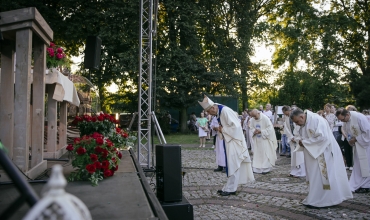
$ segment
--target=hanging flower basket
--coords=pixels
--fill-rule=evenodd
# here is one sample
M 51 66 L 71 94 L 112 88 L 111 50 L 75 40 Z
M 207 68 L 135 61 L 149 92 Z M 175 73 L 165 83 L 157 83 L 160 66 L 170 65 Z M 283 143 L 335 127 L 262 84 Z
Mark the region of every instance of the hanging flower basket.
M 50 46 L 47 49 L 46 61 L 46 65 L 48 69 L 52 68 L 56 68 L 60 71 L 61 71 L 63 67 L 69 67 L 69 63 L 65 53 L 64 52 L 63 48 L 56 45 L 52 42 L 50 42 Z

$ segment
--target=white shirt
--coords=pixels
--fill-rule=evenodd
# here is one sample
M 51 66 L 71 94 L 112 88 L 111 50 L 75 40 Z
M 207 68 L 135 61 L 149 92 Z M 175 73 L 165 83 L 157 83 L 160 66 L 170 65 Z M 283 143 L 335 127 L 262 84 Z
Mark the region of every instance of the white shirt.
M 264 111 L 263 114 L 265 114 L 270 120 L 272 123 L 272 118 L 273 120 L 272 115 L 272 111 L 268 110 L 266 111 Z

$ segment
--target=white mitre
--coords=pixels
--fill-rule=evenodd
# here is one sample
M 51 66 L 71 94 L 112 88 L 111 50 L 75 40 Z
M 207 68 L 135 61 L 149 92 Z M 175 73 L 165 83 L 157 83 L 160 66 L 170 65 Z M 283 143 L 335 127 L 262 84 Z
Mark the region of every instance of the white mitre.
M 207 111 L 214 105 L 214 102 L 211 100 L 205 95 L 204 94 L 204 98 L 202 102 L 199 102 L 198 100 L 198 102 L 206 112 Z

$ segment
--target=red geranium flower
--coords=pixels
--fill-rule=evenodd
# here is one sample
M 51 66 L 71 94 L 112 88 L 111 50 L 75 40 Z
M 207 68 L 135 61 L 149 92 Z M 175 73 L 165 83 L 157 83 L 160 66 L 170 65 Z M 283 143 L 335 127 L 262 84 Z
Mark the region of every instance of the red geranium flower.
M 91 116 L 87 115 L 84 115 L 83 117 L 85 121 L 90 122 L 91 120 Z
M 74 148 L 72 144 L 69 144 L 66 148 L 66 150 L 71 151 L 73 151 Z
M 97 169 L 101 169 L 102 168 L 102 164 L 98 161 L 95 161 L 94 164 L 96 168 Z
M 90 159 L 94 162 L 98 160 L 98 156 L 95 154 L 90 154 Z
M 91 174 L 93 174 L 96 170 L 96 168 L 94 164 L 90 164 L 86 165 L 86 170 Z
M 109 152 L 107 151 L 109 150 L 103 149 L 102 152 L 102 157 L 105 158 L 107 157 Z
M 103 135 L 97 132 L 94 132 L 91 136 L 95 139 L 99 138 L 103 138 Z
M 105 179 L 107 177 L 109 177 L 113 175 L 113 172 L 111 170 L 107 169 L 104 171 L 104 175 Z
M 108 169 L 109 167 L 109 161 L 108 160 L 104 160 L 103 162 L 102 160 L 102 167 L 100 168 L 104 169 Z
M 77 154 L 80 155 L 82 155 L 86 153 L 86 149 L 82 147 L 79 147 L 77 150 Z
M 95 147 L 95 150 L 93 150 L 97 153 L 101 153 L 103 149 L 104 148 L 102 148 L 99 146 Z
M 103 121 L 104 120 L 104 116 L 102 115 L 100 115 L 96 118 L 100 121 Z
M 129 135 L 125 132 L 123 132 L 122 136 L 125 138 L 129 137 L 127 136 Z
M 117 153 L 119 159 L 121 159 L 122 158 L 122 154 L 119 150 Z
M 99 137 L 95 139 L 97 144 L 102 145 L 104 142 L 103 138 Z
M 114 146 L 113 142 L 109 140 L 106 140 L 106 143 L 108 147 L 110 147 Z
M 79 138 L 75 138 L 74 140 L 74 144 L 79 144 L 81 139 Z

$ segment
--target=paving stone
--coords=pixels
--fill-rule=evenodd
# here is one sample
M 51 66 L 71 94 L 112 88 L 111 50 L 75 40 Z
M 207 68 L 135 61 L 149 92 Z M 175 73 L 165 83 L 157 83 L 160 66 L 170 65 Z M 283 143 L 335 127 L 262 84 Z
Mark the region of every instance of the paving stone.
M 186 173 L 183 179 L 183 195 L 193 204 L 194 212 L 194 219 L 272 219 L 276 220 L 291 219 L 370 219 L 370 193 L 364 194 L 355 194 L 353 199 L 345 201 L 339 205 L 333 207 L 321 209 L 309 209 L 300 203 L 307 195 L 308 191 L 305 178 L 296 178 L 288 177 L 290 170 L 290 158 L 282 157 L 278 156 L 277 164 L 270 173 L 265 175 L 255 174 L 256 182 L 240 185 L 238 188 L 236 197 L 234 195 L 223 197 L 217 194 L 217 190 L 221 189 L 227 180 L 226 174 L 212 171 L 217 167 L 215 160 L 215 153 L 213 149 L 209 148 L 183 147 L 182 148 L 182 165 L 183 169 Z M 351 171 L 347 171 L 348 177 Z

